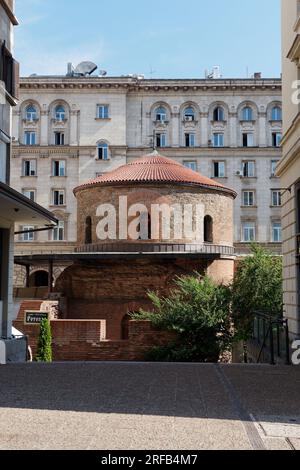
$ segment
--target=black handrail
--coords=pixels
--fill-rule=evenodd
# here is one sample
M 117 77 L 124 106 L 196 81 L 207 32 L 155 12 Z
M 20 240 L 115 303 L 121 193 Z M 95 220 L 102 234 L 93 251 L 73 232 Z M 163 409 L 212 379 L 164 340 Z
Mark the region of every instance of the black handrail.
M 287 365 L 291 365 L 290 358 L 290 348 L 289 331 L 288 320 L 282 317 L 279 317 L 261 312 L 255 312 L 253 334 L 253 339 L 257 341 L 259 345 L 261 345 L 260 351 L 257 359 L 257 363 L 261 362 L 261 357 L 267 346 L 267 340 L 269 343 L 270 365 L 276 365 L 275 356 L 275 340 L 276 342 L 276 354 L 278 358 L 282 358 L 282 337 L 281 333 L 284 332 L 283 340 L 284 342 L 284 348 L 285 362 Z M 276 331 L 276 336 L 274 336 L 274 328 Z M 261 332 L 262 334 L 262 342 L 261 339 Z

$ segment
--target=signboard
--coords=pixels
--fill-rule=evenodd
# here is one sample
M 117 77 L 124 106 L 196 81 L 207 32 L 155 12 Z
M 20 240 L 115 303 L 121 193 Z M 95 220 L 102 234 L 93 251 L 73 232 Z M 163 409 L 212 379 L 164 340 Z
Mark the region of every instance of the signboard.
M 49 312 L 28 311 L 25 311 L 25 324 L 32 325 L 39 325 L 43 319 L 48 319 Z

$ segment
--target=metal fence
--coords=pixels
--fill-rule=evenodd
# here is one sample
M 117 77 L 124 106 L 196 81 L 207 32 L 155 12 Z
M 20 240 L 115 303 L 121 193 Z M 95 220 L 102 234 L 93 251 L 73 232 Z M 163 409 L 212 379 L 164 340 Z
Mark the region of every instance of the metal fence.
M 290 365 L 290 345 L 288 320 L 281 317 L 277 317 L 260 312 L 256 312 L 255 315 L 253 329 L 253 341 L 255 341 L 259 347 L 259 353 L 257 359 L 257 363 L 264 362 L 269 362 L 273 365 L 280 361 L 284 360 L 285 364 Z

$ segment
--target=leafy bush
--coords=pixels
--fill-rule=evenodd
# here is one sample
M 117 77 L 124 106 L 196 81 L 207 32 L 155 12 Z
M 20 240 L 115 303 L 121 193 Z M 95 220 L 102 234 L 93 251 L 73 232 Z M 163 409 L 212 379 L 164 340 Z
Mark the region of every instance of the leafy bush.
M 209 277 L 202 278 L 197 273 L 195 276 L 179 277 L 175 279 L 175 288 L 168 297 L 161 298 L 154 292 L 148 293 L 153 305 L 153 311 L 141 311 L 132 315 L 133 318 L 140 320 L 150 320 L 156 327 L 177 333 L 178 340 L 164 347 L 153 348 L 146 358 L 154 360 L 179 361 L 217 362 L 221 352 L 225 351 L 230 345 L 232 339 L 229 316 L 231 295 L 229 288 L 215 284 Z
M 50 323 L 48 319 L 43 319 L 40 325 L 40 329 L 38 341 L 38 345 L 36 359 L 37 362 L 52 362 L 52 352 L 51 341 L 52 343 L 51 328 Z
M 238 266 L 232 286 L 232 310 L 237 339 L 246 341 L 250 337 L 253 323 L 254 313 L 258 311 L 276 316 L 281 316 L 283 307 L 282 278 L 282 261 L 280 257 L 276 257 L 266 250 L 257 245 L 253 245 L 251 249 L 252 254 L 240 262 Z

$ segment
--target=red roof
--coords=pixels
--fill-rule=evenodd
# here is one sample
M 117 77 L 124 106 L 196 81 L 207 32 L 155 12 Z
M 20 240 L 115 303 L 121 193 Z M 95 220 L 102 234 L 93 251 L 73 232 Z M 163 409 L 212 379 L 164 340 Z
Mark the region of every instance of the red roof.
M 160 183 L 183 184 L 194 185 L 222 190 L 229 192 L 236 196 L 234 191 L 207 177 L 203 176 L 199 173 L 187 168 L 181 164 L 173 160 L 160 155 L 156 151 L 130 163 L 122 166 L 114 170 L 87 182 L 74 189 L 75 193 L 80 190 L 95 186 L 110 185 L 116 184 L 141 183 L 147 184 L 152 183 Z

